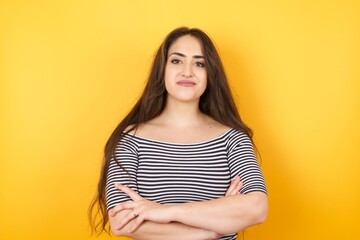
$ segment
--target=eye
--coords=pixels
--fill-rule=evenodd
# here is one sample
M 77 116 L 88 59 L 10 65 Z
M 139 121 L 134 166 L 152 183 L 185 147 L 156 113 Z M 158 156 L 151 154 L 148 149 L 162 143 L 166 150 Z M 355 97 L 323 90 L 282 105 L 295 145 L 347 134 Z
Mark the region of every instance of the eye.
M 181 61 L 177 59 L 174 59 L 170 61 L 172 62 L 170 63 L 177 64 L 181 63 Z
M 195 62 L 195 66 L 203 68 L 204 66 L 205 68 L 205 63 L 203 62 Z

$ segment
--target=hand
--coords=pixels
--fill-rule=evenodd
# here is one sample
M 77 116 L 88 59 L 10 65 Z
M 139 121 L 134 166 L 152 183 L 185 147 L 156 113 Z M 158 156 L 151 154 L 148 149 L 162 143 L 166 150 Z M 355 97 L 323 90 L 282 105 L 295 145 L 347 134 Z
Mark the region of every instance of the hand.
M 172 220 L 170 219 L 171 215 L 169 209 L 170 206 L 157 203 L 145 199 L 131 189 L 123 185 L 119 184 L 115 184 L 115 187 L 121 191 L 127 194 L 133 201 L 121 203 L 116 206 L 110 210 L 109 214 L 113 217 L 119 212 L 125 210 L 130 210 L 121 220 L 117 228 L 119 230 L 129 223 L 133 219 L 133 225 L 129 228 L 129 232 L 133 232 L 140 226 L 143 221 L 147 220 L 160 223 L 168 223 Z
M 225 195 L 225 197 L 229 196 L 233 196 L 241 193 L 240 192 L 240 191 L 243 186 L 243 182 L 242 184 L 241 180 L 239 176 L 236 176 L 229 187 Z

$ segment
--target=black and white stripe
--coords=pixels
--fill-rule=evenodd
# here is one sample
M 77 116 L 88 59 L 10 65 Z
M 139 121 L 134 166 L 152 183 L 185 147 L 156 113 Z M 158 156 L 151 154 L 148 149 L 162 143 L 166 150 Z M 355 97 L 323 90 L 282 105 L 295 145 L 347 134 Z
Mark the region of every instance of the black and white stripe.
M 123 138 L 117 145 L 114 156 L 110 163 L 107 180 L 106 190 L 107 196 L 107 209 L 110 209 L 119 203 L 131 200 L 127 195 L 115 189 L 114 182 L 124 184 L 136 191 L 143 197 L 149 200 L 164 204 L 168 203 L 177 204 L 196 201 L 202 201 L 219 198 L 224 196 L 233 178 L 239 175 L 244 184 L 241 193 L 245 194 L 251 192 L 258 191 L 266 193 L 266 188 L 263 176 L 256 159 L 251 141 L 247 135 L 231 128 L 229 131 L 214 139 L 200 143 L 184 144 L 161 142 L 127 134 Z M 220 239 L 236 239 L 236 234 L 232 234 Z M 116 163 L 115 159 L 121 163 L 121 167 Z

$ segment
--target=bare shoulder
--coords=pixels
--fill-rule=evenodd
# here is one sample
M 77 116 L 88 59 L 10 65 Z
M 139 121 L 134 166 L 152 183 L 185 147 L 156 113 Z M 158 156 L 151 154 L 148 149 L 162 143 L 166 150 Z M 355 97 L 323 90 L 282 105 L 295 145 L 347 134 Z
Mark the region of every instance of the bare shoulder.
M 142 136 L 146 136 L 150 133 L 154 131 L 154 127 L 155 127 L 151 120 L 150 121 L 139 124 L 136 128 L 134 124 L 129 126 L 125 129 L 125 133 L 126 132 L 132 135 Z
M 124 132 L 125 132 L 131 135 L 138 135 L 139 131 L 141 132 L 144 128 L 144 124 L 139 124 L 136 128 L 135 124 L 132 124 L 125 128 Z
M 135 125 L 133 124 L 128 126 L 127 126 L 124 131 L 125 132 L 130 133 L 128 134 L 133 134 L 135 131 L 135 129 L 133 129 Z
M 209 117 L 208 128 L 210 128 L 215 134 L 220 135 L 230 130 L 231 129 L 230 127 L 223 124 Z

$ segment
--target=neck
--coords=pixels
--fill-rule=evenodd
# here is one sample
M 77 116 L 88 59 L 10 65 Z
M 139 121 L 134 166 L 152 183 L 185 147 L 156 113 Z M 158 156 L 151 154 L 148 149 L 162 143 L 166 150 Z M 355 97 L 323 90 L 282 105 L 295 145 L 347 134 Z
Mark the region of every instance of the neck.
M 182 128 L 183 127 L 194 126 L 205 122 L 206 115 L 201 112 L 199 108 L 199 102 L 186 102 L 172 101 L 168 101 L 163 111 L 160 116 L 161 119 L 164 124 Z

